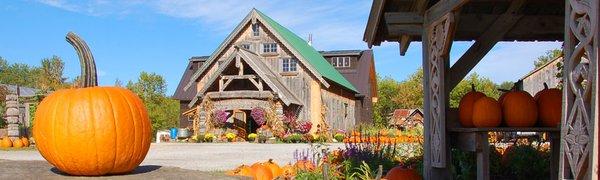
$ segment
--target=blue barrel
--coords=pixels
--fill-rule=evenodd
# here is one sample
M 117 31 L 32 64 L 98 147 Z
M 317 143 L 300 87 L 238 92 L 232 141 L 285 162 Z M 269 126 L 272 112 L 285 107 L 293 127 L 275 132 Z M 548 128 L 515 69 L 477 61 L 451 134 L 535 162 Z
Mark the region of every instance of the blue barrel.
M 178 129 L 176 128 L 171 128 L 170 131 L 170 138 L 172 139 L 176 139 L 177 137 Z

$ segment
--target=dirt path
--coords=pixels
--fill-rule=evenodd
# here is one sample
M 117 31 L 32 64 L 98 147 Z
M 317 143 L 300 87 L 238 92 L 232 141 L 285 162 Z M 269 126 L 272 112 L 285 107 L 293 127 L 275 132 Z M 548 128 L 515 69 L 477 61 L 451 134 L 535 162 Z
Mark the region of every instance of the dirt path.
M 0 160 L 0 179 L 83 179 L 87 179 L 90 177 L 78 177 L 68 176 L 63 174 L 55 168 L 45 161 L 20 161 Z M 139 167 L 133 172 L 127 175 L 96 177 L 91 178 L 94 179 L 170 179 L 218 179 L 241 179 L 239 178 L 226 176 L 219 172 L 204 172 L 192 170 L 187 170 L 175 167 L 165 167 L 153 165 L 144 165 Z

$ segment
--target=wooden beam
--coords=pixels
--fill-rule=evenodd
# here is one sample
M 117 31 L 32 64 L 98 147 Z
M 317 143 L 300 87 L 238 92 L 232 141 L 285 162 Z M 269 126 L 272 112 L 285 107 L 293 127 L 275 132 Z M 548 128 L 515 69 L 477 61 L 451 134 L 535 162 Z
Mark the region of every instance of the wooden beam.
M 381 42 L 375 42 L 375 38 L 378 30 L 379 22 L 381 18 L 382 13 L 384 9 L 385 0 L 374 0 L 372 4 L 372 6 L 371 10 L 365 31 L 363 39 L 363 41 L 367 42 L 369 48 L 371 48 L 373 44 L 377 44 L 377 45 Z
M 250 74 L 252 75 L 221 75 L 222 79 L 251 79 L 258 78 L 256 77 L 258 76 Z
M 390 34 L 405 35 L 420 35 L 423 31 L 423 26 L 419 24 L 388 24 L 387 26 L 389 35 Z
M 221 85 L 220 91 L 222 91 L 235 79 L 226 79 L 226 80 L 222 86 Z
M 206 93 L 206 96 L 212 99 L 223 99 L 242 98 L 250 98 L 263 99 L 272 98 L 274 97 L 273 93 L 272 93 L 268 91 L 255 91 L 241 90 L 239 91 L 232 91 L 214 92 L 210 92 Z
M 454 11 L 458 9 L 463 5 L 468 2 L 470 1 L 468 0 L 441 0 L 428 9 L 425 13 L 425 19 L 424 24 L 429 24 L 439 19 L 443 16 L 450 12 Z
M 423 22 L 423 16 L 415 12 L 389 12 L 385 13 L 385 22 L 388 24 L 422 24 Z
M 525 4 L 526 0 L 513 0 L 505 13 L 500 16 L 477 40 L 450 69 L 448 75 L 447 90 L 452 90 L 479 62 L 493 47 L 497 42 L 501 40 L 508 31 L 513 28 L 516 23 L 524 16 L 518 12 L 521 12 L 521 7 Z
M 401 57 L 402 56 L 404 56 L 411 42 L 411 40 L 410 36 L 406 35 L 402 35 L 400 38 L 399 43 L 399 48 Z

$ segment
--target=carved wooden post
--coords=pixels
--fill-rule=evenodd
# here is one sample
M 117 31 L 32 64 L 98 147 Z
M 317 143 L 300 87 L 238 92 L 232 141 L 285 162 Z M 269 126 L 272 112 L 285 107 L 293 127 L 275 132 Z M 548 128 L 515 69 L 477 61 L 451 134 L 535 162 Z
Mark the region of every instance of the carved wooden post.
M 599 38 L 598 24 L 600 4 L 599 0 L 589 0 L 585 1 L 575 0 L 566 0 L 565 18 L 564 71 L 563 81 L 565 84 L 563 88 L 563 111 L 561 135 L 561 145 L 559 179 L 597 179 L 598 177 L 598 109 L 598 86 L 597 82 L 598 76 L 598 64 Z
M 439 19 L 432 22 L 426 26 L 427 30 L 423 36 L 423 55 L 424 79 L 424 90 L 425 96 L 424 103 L 425 117 L 424 121 L 425 139 L 425 179 L 445 179 L 447 173 L 448 148 L 445 118 L 448 92 L 445 89 L 445 73 L 449 66 L 449 53 L 452 41 L 452 37 L 454 25 L 454 13 L 448 13 Z

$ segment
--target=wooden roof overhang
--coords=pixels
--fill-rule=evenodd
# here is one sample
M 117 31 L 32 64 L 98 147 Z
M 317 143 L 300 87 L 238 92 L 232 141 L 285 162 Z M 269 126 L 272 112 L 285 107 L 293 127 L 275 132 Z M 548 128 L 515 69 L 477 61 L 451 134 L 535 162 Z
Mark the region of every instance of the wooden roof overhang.
M 453 41 L 471 41 L 480 39 L 487 32 L 498 28 L 493 27 L 512 22 L 506 22 L 518 18 L 514 23 L 498 41 L 562 41 L 564 29 L 565 0 L 527 0 L 507 16 L 502 17 L 516 0 L 412 0 L 374 0 L 363 39 L 369 46 L 378 45 L 385 41 L 399 42 L 401 55 L 404 55 L 411 41 L 421 41 L 424 24 L 438 18 L 449 8 L 456 7 L 455 27 Z M 425 17 L 427 9 L 429 16 Z

